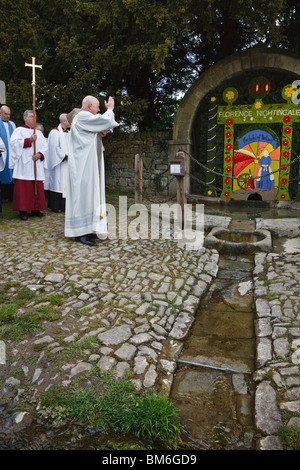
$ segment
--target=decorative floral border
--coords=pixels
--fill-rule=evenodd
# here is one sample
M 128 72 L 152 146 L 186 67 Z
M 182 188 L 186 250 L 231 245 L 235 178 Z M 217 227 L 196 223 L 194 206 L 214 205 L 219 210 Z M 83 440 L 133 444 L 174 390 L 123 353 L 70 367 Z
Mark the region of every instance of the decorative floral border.
M 282 117 L 281 115 L 269 117 L 269 121 L 262 116 L 259 119 L 251 118 L 251 124 L 264 124 L 272 122 L 282 123 L 282 140 L 280 161 L 281 167 L 279 178 L 279 188 L 276 200 L 290 200 L 289 190 L 288 192 L 292 144 L 293 122 L 300 122 L 300 114 L 287 114 Z M 218 106 L 218 110 L 229 111 L 227 110 L 241 111 L 258 110 L 262 111 L 279 110 L 284 110 L 288 112 L 298 107 L 298 106 L 292 103 L 292 98 L 295 91 L 291 83 L 283 87 L 281 94 L 286 103 L 265 105 L 263 102 L 262 97 L 258 98 L 257 92 L 254 96 L 255 100 L 252 106 L 246 105 L 232 105 L 238 97 L 238 93 L 236 89 L 232 87 L 226 88 L 223 92 L 223 98 L 228 106 Z M 234 119 L 230 117 L 223 117 L 222 119 L 218 118 L 218 124 L 224 124 L 224 136 L 223 183 L 222 198 L 233 198 L 232 184 L 233 168 L 234 144 L 234 125 L 242 123 L 241 119 Z

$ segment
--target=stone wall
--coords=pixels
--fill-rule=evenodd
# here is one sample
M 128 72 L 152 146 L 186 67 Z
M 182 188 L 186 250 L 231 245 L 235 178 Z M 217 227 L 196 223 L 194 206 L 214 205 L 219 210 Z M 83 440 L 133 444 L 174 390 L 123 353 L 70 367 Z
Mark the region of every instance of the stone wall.
M 171 132 L 160 132 L 122 133 L 117 131 L 103 139 L 103 143 L 105 148 L 104 156 L 105 162 L 106 184 L 114 186 L 120 191 L 129 192 L 134 192 L 135 184 L 135 155 L 139 154 L 143 156 L 144 167 L 143 170 L 143 193 L 146 193 L 167 195 L 169 190 L 169 183 L 170 179 L 168 170 L 169 166 L 168 155 L 169 140 L 171 139 Z

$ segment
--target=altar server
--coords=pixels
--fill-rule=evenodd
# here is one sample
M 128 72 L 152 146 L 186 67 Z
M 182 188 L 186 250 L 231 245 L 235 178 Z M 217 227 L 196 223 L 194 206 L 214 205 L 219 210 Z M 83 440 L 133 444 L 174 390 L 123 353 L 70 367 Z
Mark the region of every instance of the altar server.
M 11 147 L 9 167 L 13 170 L 14 185 L 13 210 L 19 211 L 21 220 L 27 220 L 28 216 L 27 212 L 31 211 L 32 215 L 39 216 L 44 216 L 42 212 L 46 207 L 44 188 L 44 161 L 47 157 L 48 149 L 47 141 L 40 130 L 33 132 L 34 122 L 34 115 L 32 110 L 26 110 L 23 115 L 25 125 L 21 127 L 17 127 L 13 133 L 10 140 Z M 34 162 L 36 162 L 36 176 L 34 169 Z M 34 141 L 36 146 L 36 153 L 34 153 Z

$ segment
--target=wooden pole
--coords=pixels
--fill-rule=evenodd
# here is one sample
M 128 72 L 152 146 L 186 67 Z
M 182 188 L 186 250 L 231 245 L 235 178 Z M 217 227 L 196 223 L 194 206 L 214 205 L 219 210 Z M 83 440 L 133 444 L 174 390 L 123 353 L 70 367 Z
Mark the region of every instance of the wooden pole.
M 135 203 L 140 203 L 142 202 L 142 198 L 143 178 L 143 158 L 140 154 L 136 154 L 135 157 Z
M 177 202 L 180 207 L 182 220 L 182 229 L 184 229 L 184 227 L 185 205 L 187 200 L 186 198 L 185 185 L 185 176 L 176 176 L 177 182 Z
M 33 85 L 33 131 L 34 135 L 36 131 L 36 115 L 35 96 L 35 85 Z M 37 173 L 36 160 L 34 160 L 34 169 L 35 187 L 34 185 L 35 197 L 37 194 Z M 34 156 L 36 153 L 36 141 L 34 141 Z
M 176 175 L 177 185 L 177 203 L 179 207 L 179 211 L 182 212 L 178 215 L 182 217 L 182 227 L 180 228 L 184 229 L 185 206 L 187 202 L 186 193 L 186 176 L 185 178 L 186 170 L 186 164 L 184 152 L 180 151 L 178 152 L 177 152 L 175 160 L 177 164 L 180 164 L 181 168 L 180 174 Z
M 36 65 L 35 62 L 35 57 L 32 57 L 32 62 L 31 64 L 25 63 L 25 66 L 29 66 L 32 67 L 32 77 L 33 97 L 33 132 L 35 135 L 36 129 L 36 108 L 35 104 L 36 100 L 35 93 L 35 87 L 36 83 L 35 78 L 35 68 L 42 68 L 42 66 L 40 65 Z M 34 168 L 35 188 L 35 197 L 37 194 L 37 175 L 36 166 L 36 162 L 34 159 Z M 36 153 L 36 143 L 34 140 L 34 156 Z

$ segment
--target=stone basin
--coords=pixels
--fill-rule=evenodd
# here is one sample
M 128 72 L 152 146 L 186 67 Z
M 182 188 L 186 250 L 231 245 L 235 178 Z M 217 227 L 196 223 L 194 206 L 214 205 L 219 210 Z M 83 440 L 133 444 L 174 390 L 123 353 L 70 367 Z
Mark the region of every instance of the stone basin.
M 238 255 L 241 254 L 251 254 L 257 252 L 269 252 L 272 248 L 272 244 L 271 233 L 267 230 L 255 230 L 251 231 L 241 230 L 235 230 L 222 227 L 214 227 L 206 237 L 204 241 L 204 247 L 216 249 L 219 253 L 224 254 Z

